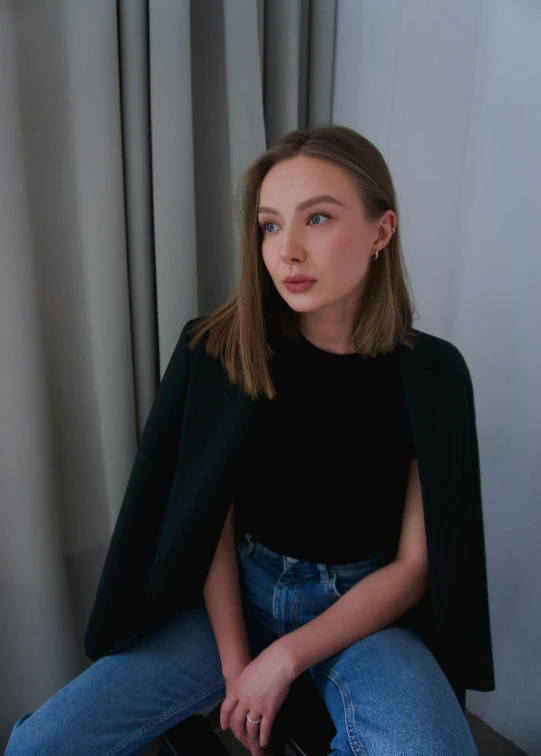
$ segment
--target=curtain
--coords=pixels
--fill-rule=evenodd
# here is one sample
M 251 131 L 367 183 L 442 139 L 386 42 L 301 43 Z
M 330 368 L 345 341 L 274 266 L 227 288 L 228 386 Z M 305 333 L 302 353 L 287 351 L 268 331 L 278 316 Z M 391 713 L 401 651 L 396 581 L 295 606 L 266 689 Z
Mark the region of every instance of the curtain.
M 229 297 L 235 287 L 238 240 L 231 209 L 232 187 L 252 159 L 294 127 L 331 122 L 336 0 L 95 0 L 75 3 L 70 0 L 0 0 L 0 611 L 1 697 L 0 744 L 5 745 L 15 719 L 35 709 L 89 664 L 81 644 L 101 568 L 148 411 L 181 328 L 188 318 L 208 313 Z

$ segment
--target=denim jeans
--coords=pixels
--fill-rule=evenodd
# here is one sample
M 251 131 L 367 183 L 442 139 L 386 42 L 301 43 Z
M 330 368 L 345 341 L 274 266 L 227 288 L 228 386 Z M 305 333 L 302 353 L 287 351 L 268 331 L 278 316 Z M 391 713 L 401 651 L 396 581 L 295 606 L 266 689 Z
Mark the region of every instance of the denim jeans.
M 215 641 L 205 605 L 200 605 L 183 613 L 153 633 L 118 652 L 102 657 L 38 708 L 15 722 L 5 756 L 39 755 L 120 756 L 138 753 L 150 742 L 181 721 L 225 696 L 225 684 Z M 311 667 L 310 672 L 327 706 L 337 731 L 332 743 L 332 756 L 475 756 L 477 752 L 465 718 L 451 686 L 421 636 L 405 617 Z M 378 556 L 355 564 L 329 565 L 297 560 L 272 552 L 246 533 L 237 550 L 247 632 L 254 656 L 275 640 L 319 615 L 358 581 L 390 560 Z

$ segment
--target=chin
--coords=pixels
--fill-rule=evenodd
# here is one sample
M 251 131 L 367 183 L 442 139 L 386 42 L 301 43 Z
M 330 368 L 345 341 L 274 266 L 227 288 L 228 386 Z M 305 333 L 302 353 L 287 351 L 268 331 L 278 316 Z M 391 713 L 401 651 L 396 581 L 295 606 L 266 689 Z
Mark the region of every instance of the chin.
M 322 308 L 315 306 L 311 306 L 308 305 L 304 306 L 291 306 L 291 309 L 298 313 L 302 313 L 313 312 L 317 311 Z
M 308 298 L 297 295 L 296 297 L 288 298 L 282 297 L 284 300 L 292 310 L 299 313 L 316 311 L 322 307 L 321 303 L 318 303 L 314 301 L 309 301 Z

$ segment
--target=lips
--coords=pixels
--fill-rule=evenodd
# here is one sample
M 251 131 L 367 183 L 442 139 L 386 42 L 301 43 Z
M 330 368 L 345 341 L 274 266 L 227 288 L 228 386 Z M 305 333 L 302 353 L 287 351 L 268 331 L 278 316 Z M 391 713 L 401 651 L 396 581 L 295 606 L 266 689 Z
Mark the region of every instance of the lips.
M 293 293 L 299 293 L 307 291 L 313 287 L 316 282 L 314 279 L 305 280 L 285 281 L 285 286 L 287 290 Z
M 284 283 L 291 283 L 312 282 L 316 280 L 312 278 L 307 276 L 299 275 L 295 275 L 297 276 L 288 277 L 284 279 Z

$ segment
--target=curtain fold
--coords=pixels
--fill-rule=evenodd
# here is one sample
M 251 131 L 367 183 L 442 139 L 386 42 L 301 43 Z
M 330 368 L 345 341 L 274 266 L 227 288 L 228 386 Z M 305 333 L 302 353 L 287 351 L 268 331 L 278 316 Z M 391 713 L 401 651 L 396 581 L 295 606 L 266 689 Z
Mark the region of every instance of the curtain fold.
M 159 382 L 158 355 L 158 335 L 154 246 L 152 162 L 149 54 L 149 15 L 146 0 L 120 0 L 118 7 L 118 41 L 124 186 L 125 200 L 125 216 L 133 362 L 137 431 L 140 435 Z
M 0 723 L 0 745 L 5 745 L 14 720 L 38 706 L 87 665 L 81 643 L 108 542 L 117 516 L 141 432 L 160 379 L 185 320 L 213 310 L 232 293 L 236 279 L 237 240 L 231 204 L 233 186 L 250 161 L 291 128 L 329 120 L 333 81 L 335 0 L 196 0 L 127 0 L 74 3 L 69 0 L 0 0 L 0 493 L 2 525 L 0 532 L 0 642 L 3 676 Z
M 184 322 L 198 313 L 194 183 L 194 155 L 192 130 L 190 8 L 187 2 L 180 3 L 175 0 L 149 2 L 150 78 L 153 206 L 156 279 L 156 294 L 158 317 L 160 376 L 164 372 Z
M 267 0 L 264 7 L 264 92 L 267 147 L 277 141 L 290 130 L 301 127 L 330 123 L 331 118 L 336 18 L 336 0 Z

